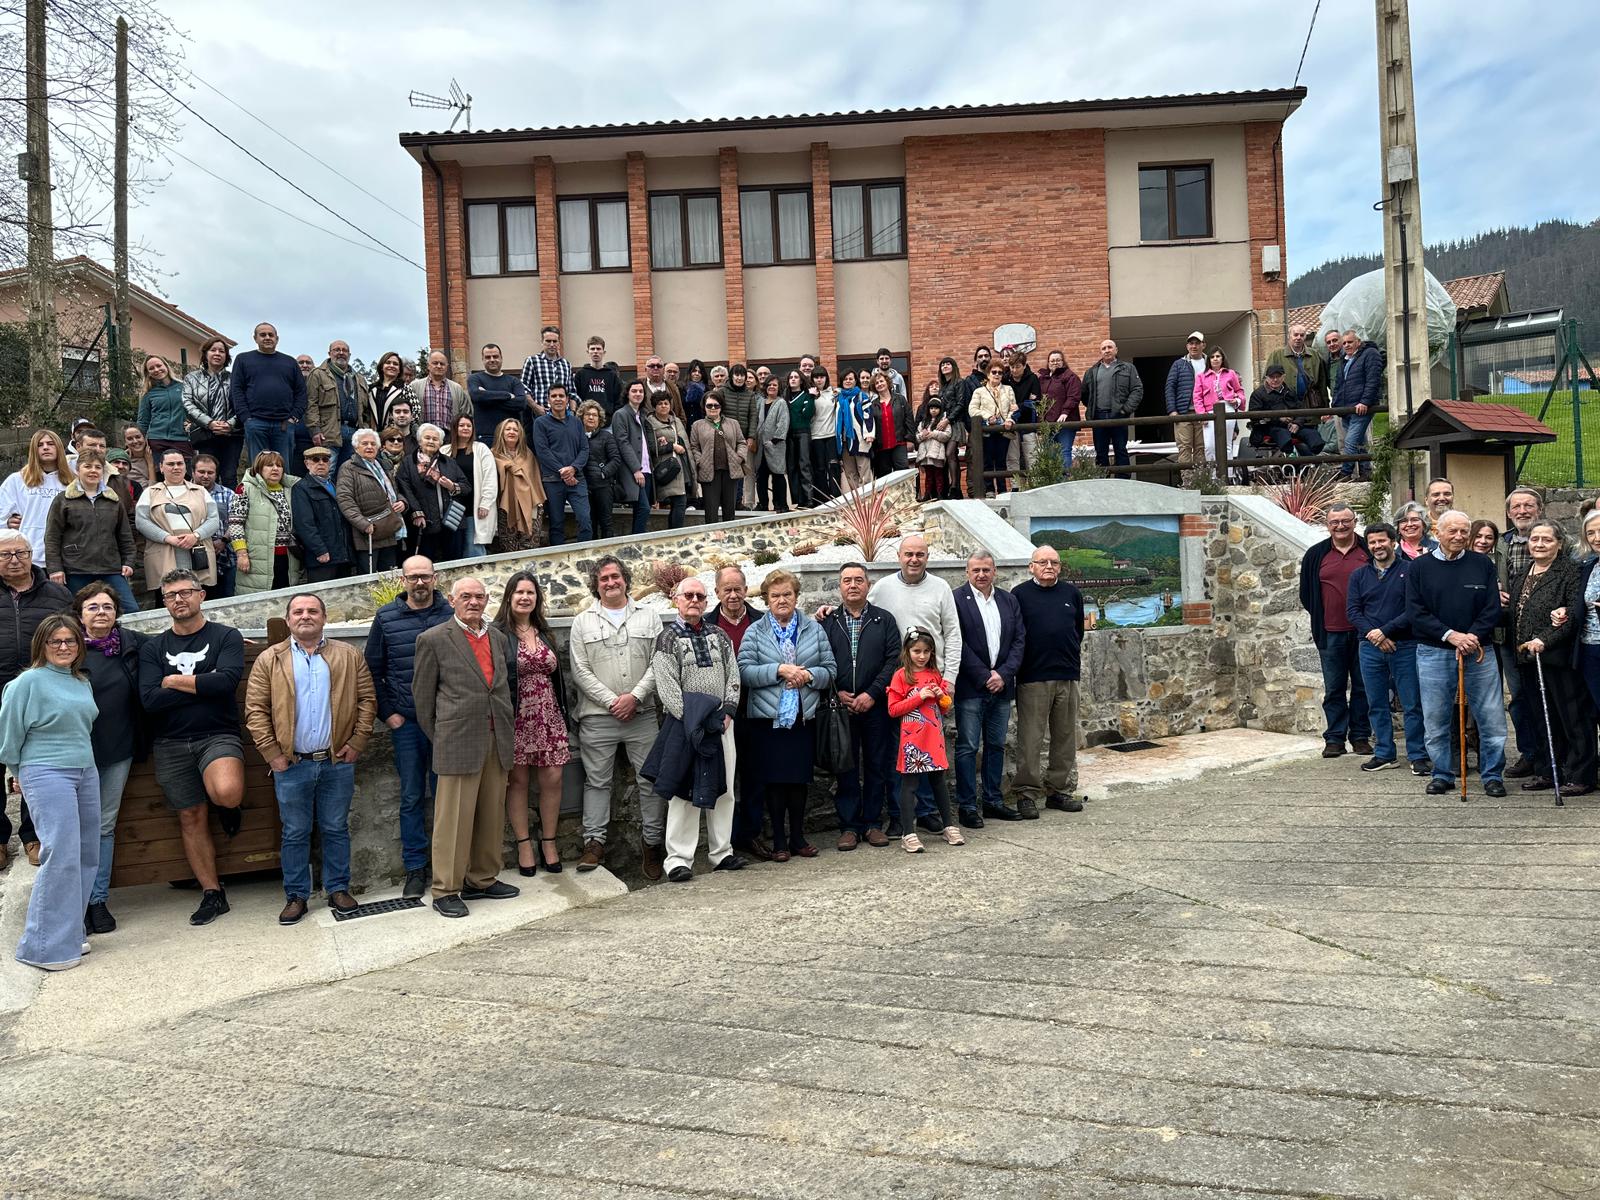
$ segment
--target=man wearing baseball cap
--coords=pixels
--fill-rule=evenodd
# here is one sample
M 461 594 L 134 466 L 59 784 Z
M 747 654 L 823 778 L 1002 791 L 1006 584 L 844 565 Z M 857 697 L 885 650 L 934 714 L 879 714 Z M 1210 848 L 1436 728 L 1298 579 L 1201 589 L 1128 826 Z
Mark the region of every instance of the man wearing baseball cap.
M 1194 402 L 1195 382 L 1205 369 L 1205 336 L 1199 331 L 1193 331 L 1186 340 L 1186 356 L 1175 360 L 1169 370 L 1165 386 L 1165 407 L 1168 414 L 1191 414 L 1195 411 Z M 1192 467 L 1204 461 L 1203 429 L 1200 422 L 1177 422 L 1174 429 L 1179 467 Z
M 1270 417 L 1264 419 L 1251 419 L 1249 439 L 1252 446 L 1277 455 L 1314 455 L 1322 453 L 1323 442 L 1315 423 L 1302 424 L 1289 418 Z M 1253 391 L 1248 400 L 1248 412 L 1255 418 L 1257 414 L 1274 411 L 1290 411 L 1308 406 L 1299 401 L 1286 384 L 1286 372 L 1283 365 L 1274 363 L 1266 368 L 1264 382 Z

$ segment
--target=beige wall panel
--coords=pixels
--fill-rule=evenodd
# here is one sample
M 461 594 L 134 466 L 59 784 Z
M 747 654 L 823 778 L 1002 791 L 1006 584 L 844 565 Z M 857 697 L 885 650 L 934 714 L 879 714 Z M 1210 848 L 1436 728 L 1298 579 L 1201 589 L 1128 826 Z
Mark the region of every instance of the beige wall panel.
M 754 268 L 744 271 L 744 287 L 747 359 L 754 364 L 767 360 L 794 361 L 802 354 L 815 351 L 819 340 L 815 272 L 814 266 L 799 266 Z
M 560 282 L 564 354 L 576 365 L 584 361 L 584 347 L 588 337 L 597 333 L 605 339 L 608 359 L 624 365 L 636 363 L 637 351 L 633 318 L 632 275 L 626 272 L 562 275 Z
M 539 333 L 541 322 L 539 279 L 535 276 L 470 278 L 465 282 L 469 336 L 468 359 L 472 371 L 482 368 L 480 348 L 487 341 L 501 346 L 506 369 L 518 370 L 524 359 L 542 348 Z M 396 349 L 403 355 L 410 353 L 406 347 L 384 347 Z
M 724 274 L 722 270 L 687 270 L 681 271 L 653 272 L 651 276 L 652 314 L 655 343 L 649 350 L 681 363 L 696 357 L 704 361 L 726 360 L 728 353 Z
M 1118 318 L 1189 312 L 1245 311 L 1252 307 L 1250 251 L 1247 243 L 1229 245 L 1202 243 L 1121 247 L 1110 250 L 1110 289 L 1111 317 Z
M 462 169 L 462 195 L 467 200 L 475 199 L 509 197 L 531 197 L 534 193 L 534 178 L 532 162 L 520 165 L 472 167 Z
M 904 146 L 896 144 L 887 146 L 855 148 L 832 148 L 830 158 L 831 180 L 846 182 L 853 179 L 903 178 L 905 171 Z
M 835 263 L 836 328 L 838 352 L 842 355 L 870 354 L 883 345 L 898 352 L 910 349 L 909 271 L 907 260 Z
M 613 160 L 578 162 L 556 162 L 555 167 L 555 183 L 557 196 L 602 193 L 625 193 L 627 189 L 627 172 L 626 163 L 619 150 L 619 156 Z
M 740 187 L 764 185 L 809 183 L 811 179 L 810 153 L 802 151 L 794 153 L 770 154 L 755 154 L 741 153 L 738 158 Z
M 1207 126 L 1177 129 L 1108 130 L 1105 135 L 1106 177 L 1109 244 L 1114 247 L 1140 243 L 1138 188 L 1138 167 L 1142 163 L 1212 162 L 1213 233 L 1216 241 L 1234 241 L 1248 239 L 1245 138 L 1242 126 Z
M 690 157 L 646 158 L 647 189 L 653 191 L 684 190 L 720 187 L 719 163 L 715 155 Z

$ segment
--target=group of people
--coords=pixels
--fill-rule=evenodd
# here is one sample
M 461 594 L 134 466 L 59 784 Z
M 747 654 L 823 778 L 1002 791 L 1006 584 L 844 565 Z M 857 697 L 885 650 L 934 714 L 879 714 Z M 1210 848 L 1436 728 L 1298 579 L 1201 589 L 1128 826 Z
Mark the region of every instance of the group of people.
M 521 875 L 564 870 L 556 835 L 563 769 L 576 756 L 584 767 L 579 872 L 605 862 L 618 751 L 635 770 L 645 878 L 691 881 L 704 810 L 708 856 L 715 871 L 816 856 L 804 819 L 814 778 L 833 776 L 841 851 L 891 845 L 922 853 L 921 828 L 956 846 L 987 821 L 1037 819 L 1042 807 L 1077 812 L 1075 746 L 1084 603 L 1050 546 L 1035 551 L 1028 580 L 1009 590 L 995 586 L 994 558 L 981 551 L 967 561 L 967 583 L 954 589 L 927 571 L 928 545 L 915 534 L 901 540 L 898 572 L 871 585 L 863 563 L 839 568 L 840 603 L 803 613 L 798 579 L 781 569 L 766 576 L 757 608 L 739 567 L 721 569 L 712 595 L 696 576 L 677 585 L 667 621 L 632 599 L 629 566 L 607 554 L 589 572 L 595 603 L 574 619 L 565 655 L 552 637 L 537 576 L 513 574 L 493 610 L 483 581 L 466 575 L 441 595 L 431 559 L 413 554 L 401 565 L 405 592 L 377 610 L 363 651 L 325 636 L 325 604 L 314 592 L 292 593 L 285 608 L 288 639 L 262 648 L 249 666 L 241 633 L 205 616 L 206 583 L 191 566 L 170 566 L 158 582 L 169 626 L 145 635 L 122 626 L 122 592 L 98 578 L 72 591 L 43 575 L 21 530 L 0 530 L 0 581 L 16 620 L 0 623 L 0 758 L 21 794 L 22 844 L 38 871 L 17 960 L 49 970 L 71 968 L 117 923 L 108 903 L 120 800 L 134 762 L 151 760 L 201 895 L 189 922 L 205 926 L 229 911 L 209 817 L 230 836 L 240 830 L 246 736 L 270 769 L 282 827 L 283 925 L 299 923 L 313 898 L 312 831 L 320 835 L 320 885 L 330 909 L 351 911 L 349 818 L 356 764 L 379 720 L 391 739 L 401 795 L 399 830 L 406 898 L 428 896 L 439 915 L 465 917 L 471 903 L 519 894 L 501 875 L 508 824 Z M 1020 724 L 1011 804 L 1001 789 L 1012 705 Z M 948 796 L 946 722 L 954 716 L 955 798 Z M 12 828 L 0 809 L 0 867 Z
M 1398 767 L 1394 715 L 1400 716 L 1406 760 L 1429 794 L 1466 793 L 1463 746 L 1476 748 L 1475 768 L 1486 796 L 1504 797 L 1507 779 L 1521 779 L 1521 789 L 1584 796 L 1596 788 L 1596 722 L 1600 696 L 1600 509 L 1584 511 L 1577 539 L 1544 513 L 1543 497 L 1535 488 L 1516 487 L 1505 498 L 1503 531 L 1497 514 L 1476 519 L 1455 507 L 1454 487 L 1447 478 L 1430 480 L 1423 504 L 1407 503 L 1388 522 L 1368 524 L 1358 536 L 1356 515 L 1347 504 L 1334 504 L 1325 515 L 1329 538 L 1310 547 L 1302 561 L 1299 593 L 1323 667 L 1324 757 L 1363 754 L 1365 772 Z M 1509 762 L 1507 711 L 1517 755 Z

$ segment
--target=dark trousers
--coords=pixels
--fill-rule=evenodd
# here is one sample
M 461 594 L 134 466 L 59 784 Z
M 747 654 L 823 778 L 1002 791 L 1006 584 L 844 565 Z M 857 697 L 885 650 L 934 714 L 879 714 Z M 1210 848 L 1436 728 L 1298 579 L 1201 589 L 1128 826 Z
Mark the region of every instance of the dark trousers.
M 353 569 L 354 574 L 371 574 L 395 569 L 398 565 L 398 548 L 394 545 L 375 548 L 369 553 L 364 537 L 358 538 Z
M 20 816 L 17 830 L 20 841 L 25 844 L 29 842 L 39 840 L 25 798 L 19 797 Z M 4 847 L 11 837 L 13 827 L 2 799 L 0 799 L 0 848 Z
M 712 480 L 701 485 L 706 523 L 736 520 L 737 499 L 740 481 L 734 479 L 727 470 L 716 470 Z
M 766 787 L 757 769 L 750 723 L 742 714 L 735 721 L 736 778 L 737 786 L 732 843 L 736 849 L 748 849 L 762 833 L 766 811 Z
M 609 482 L 598 489 L 591 489 L 589 495 L 592 522 L 596 536 L 601 539 L 608 539 L 615 536 L 613 522 L 614 497 Z
M 902 836 L 916 833 L 915 822 L 919 782 L 925 778 L 932 789 L 942 828 L 947 828 L 953 824 L 944 771 L 899 775 L 899 820 Z
M 556 546 L 564 544 L 566 539 L 565 526 L 565 510 L 570 504 L 577 526 L 577 540 L 581 542 L 592 540 L 593 532 L 590 518 L 589 497 L 586 485 L 581 482 L 570 485 L 558 477 L 547 477 L 542 480 L 547 498 L 546 510 L 550 528 L 549 545 Z
M 668 529 L 682 528 L 686 523 L 686 516 L 688 499 L 686 495 L 681 494 L 676 496 L 663 498 L 668 510 Z
M 1127 451 L 1128 427 L 1124 425 L 1111 427 L 1099 427 L 1092 430 L 1096 463 L 1101 466 L 1111 465 L 1112 455 L 1116 465 L 1129 465 L 1130 461 Z M 1094 419 L 1104 419 L 1103 414 L 1095 414 Z
M 855 762 L 851 769 L 837 776 L 836 807 L 841 832 L 853 832 L 860 835 L 880 824 L 887 803 L 891 802 L 890 789 L 893 773 L 896 731 L 881 700 L 865 713 L 851 714 L 849 720 Z
M 756 470 L 756 488 L 757 508 L 763 511 L 767 510 L 769 482 L 774 510 L 778 512 L 788 512 L 786 479 L 783 474 L 769 471 L 764 458 Z
M 196 435 L 192 442 L 195 452 L 209 454 L 216 459 L 218 466 L 218 483 L 231 489 L 237 485 L 239 474 L 239 461 L 245 443 L 242 433 L 219 436 L 212 435 L 204 436 Z
M 332 563 L 322 564 L 312 559 L 304 562 L 304 568 L 308 582 L 315 583 L 345 578 L 350 574 L 350 565 L 346 563 Z
M 790 494 L 796 506 L 808 506 L 811 502 L 812 478 L 809 429 L 788 434 L 786 449 L 786 471 Z
M 634 500 L 631 533 L 635 535 L 646 533 L 648 527 L 648 519 L 652 506 L 654 494 L 653 474 L 645 472 L 644 482 L 639 486 L 636 500 Z
M 835 438 L 816 438 L 812 437 L 809 444 L 812 496 L 814 504 L 840 495 L 839 478 Z
M 1530 697 L 1525 690 L 1513 647 L 1501 644 L 1496 646 L 1509 695 L 1508 711 L 1519 754 L 1532 758 L 1532 748 L 1543 741 L 1542 720 L 1537 711 L 1537 696 Z
M 1537 747 L 1529 756 L 1533 761 L 1536 775 L 1550 777 L 1554 766 L 1562 786 L 1593 786 L 1596 781 L 1596 718 L 1588 688 L 1578 672 L 1555 661 L 1555 654 L 1543 662 L 1544 693 L 1541 698 L 1537 668 L 1532 661 L 1519 665 L 1523 695 L 1532 702 L 1537 730 Z M 1549 717 L 1549 728 L 1554 744 L 1546 738 L 1545 710 Z
M 1325 741 L 1343 746 L 1346 740 L 1370 740 L 1371 732 L 1368 704 L 1358 660 L 1359 635 L 1352 631 L 1325 632 L 1320 654 L 1324 689 L 1323 709 L 1326 722 Z
M 807 844 L 804 832 L 804 819 L 808 787 L 804 784 L 770 783 L 766 785 L 768 812 L 772 827 L 772 846 L 774 850 L 786 848 L 792 852 L 799 850 Z M 787 822 L 787 835 L 784 829 Z
M 986 434 L 983 440 L 983 452 L 986 487 L 997 494 L 1009 491 L 1009 479 L 1005 477 L 988 477 L 989 472 L 1006 471 L 1008 453 L 1011 440 L 1002 435 Z

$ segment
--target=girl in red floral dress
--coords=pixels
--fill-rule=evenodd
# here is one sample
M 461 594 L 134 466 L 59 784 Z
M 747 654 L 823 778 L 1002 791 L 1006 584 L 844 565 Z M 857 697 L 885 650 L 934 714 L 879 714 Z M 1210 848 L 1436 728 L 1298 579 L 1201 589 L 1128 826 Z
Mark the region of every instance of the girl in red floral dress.
M 899 669 L 894 672 L 887 693 L 888 716 L 900 719 L 900 737 L 895 769 L 900 776 L 899 799 L 903 849 L 910 854 L 925 850 L 915 831 L 915 807 L 918 776 L 928 775 L 943 824 L 942 837 L 950 846 L 965 844 L 959 828 L 953 823 L 945 778 L 948 762 L 941 712 L 953 703 L 938 672 L 931 667 L 935 644 L 930 633 L 912 628 L 904 642 Z

